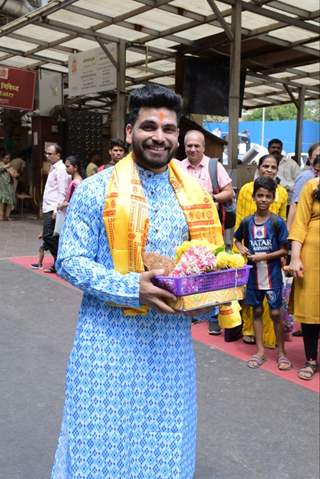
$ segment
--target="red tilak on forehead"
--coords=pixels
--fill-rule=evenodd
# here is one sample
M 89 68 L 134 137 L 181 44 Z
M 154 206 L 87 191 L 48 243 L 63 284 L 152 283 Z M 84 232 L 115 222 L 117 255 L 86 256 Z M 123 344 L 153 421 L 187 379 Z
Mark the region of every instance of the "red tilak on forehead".
M 165 112 L 161 111 L 159 113 L 159 118 L 161 122 L 164 120 L 164 113 Z

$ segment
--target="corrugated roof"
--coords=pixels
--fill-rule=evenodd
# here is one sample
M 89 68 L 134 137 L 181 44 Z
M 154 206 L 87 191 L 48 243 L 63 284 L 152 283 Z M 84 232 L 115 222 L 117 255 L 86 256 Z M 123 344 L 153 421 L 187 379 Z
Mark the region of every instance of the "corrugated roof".
M 214 0 L 142 0 L 122 2 L 118 0 L 53 0 L 43 7 L 0 27 L 0 62 L 5 65 L 26 68 L 43 68 L 66 73 L 69 54 L 97 47 L 101 41 L 105 43 L 122 39 L 127 40 L 126 59 L 126 87 L 129 91 L 133 86 L 150 81 L 173 87 L 175 82 L 175 58 L 177 50 L 186 54 L 201 55 L 211 49 L 228 55 L 229 47 L 223 26 L 211 6 Z M 255 0 L 238 0 L 242 6 L 242 32 L 243 38 L 242 61 L 248 72 L 243 106 L 250 108 L 292 101 L 285 87 L 289 87 L 295 95 L 303 85 L 307 99 L 319 98 L 320 87 L 319 72 L 319 23 L 320 13 L 318 0 Z M 214 1 L 225 21 L 230 26 L 232 5 L 236 0 Z

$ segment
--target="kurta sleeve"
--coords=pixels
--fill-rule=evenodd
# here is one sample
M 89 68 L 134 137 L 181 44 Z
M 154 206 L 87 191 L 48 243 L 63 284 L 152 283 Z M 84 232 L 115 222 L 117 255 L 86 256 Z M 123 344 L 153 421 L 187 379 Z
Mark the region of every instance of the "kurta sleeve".
M 102 301 L 114 303 L 122 306 L 139 307 L 139 273 L 131 273 L 123 275 L 113 269 L 109 246 L 105 234 L 104 225 L 102 219 L 102 212 L 104 204 L 105 188 L 105 183 L 102 183 L 102 178 L 96 178 L 97 175 L 85 181 L 78 187 L 71 200 L 59 244 L 58 256 L 56 266 L 59 275 L 86 293 L 94 296 Z
M 313 199 L 312 196 L 314 188 L 313 183 L 309 181 L 304 187 L 301 193 L 297 207 L 296 214 L 291 228 L 289 234 L 289 239 L 295 241 L 302 243 L 304 242 L 308 230 L 308 226 L 311 219 Z

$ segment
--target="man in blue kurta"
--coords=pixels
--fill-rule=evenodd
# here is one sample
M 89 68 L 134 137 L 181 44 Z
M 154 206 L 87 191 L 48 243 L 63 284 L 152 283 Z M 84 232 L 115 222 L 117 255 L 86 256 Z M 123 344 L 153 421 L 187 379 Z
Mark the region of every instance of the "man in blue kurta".
M 51 479 L 193 479 L 195 463 L 196 412 L 195 369 L 191 333 L 191 317 L 174 309 L 172 294 L 153 285 L 151 278 L 162 270 L 144 271 L 142 258 L 143 252 L 155 252 L 174 258 L 176 249 L 185 239 L 204 238 L 220 246 L 223 241 L 217 211 L 211 199 L 192 178 L 184 174 L 172 159 L 178 143 L 178 124 L 182 104 L 179 96 L 164 87 L 149 85 L 133 92 L 129 100 L 129 122 L 126 128 L 127 140 L 132 146 L 132 152 L 115 166 L 84 181 L 78 188 L 70 204 L 59 248 L 57 267 L 59 274 L 84 292 L 75 339 L 67 370 L 64 415 Z

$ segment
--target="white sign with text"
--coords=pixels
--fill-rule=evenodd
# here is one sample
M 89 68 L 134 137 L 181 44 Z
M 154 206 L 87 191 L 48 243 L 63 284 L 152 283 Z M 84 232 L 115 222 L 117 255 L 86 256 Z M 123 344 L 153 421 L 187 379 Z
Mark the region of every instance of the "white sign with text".
M 69 74 L 69 97 L 71 97 L 113 90 L 117 88 L 117 72 L 115 67 L 101 47 L 97 48 L 75 54 L 69 56 L 68 62 Z M 108 45 L 108 50 L 117 62 L 117 46 L 114 42 Z

